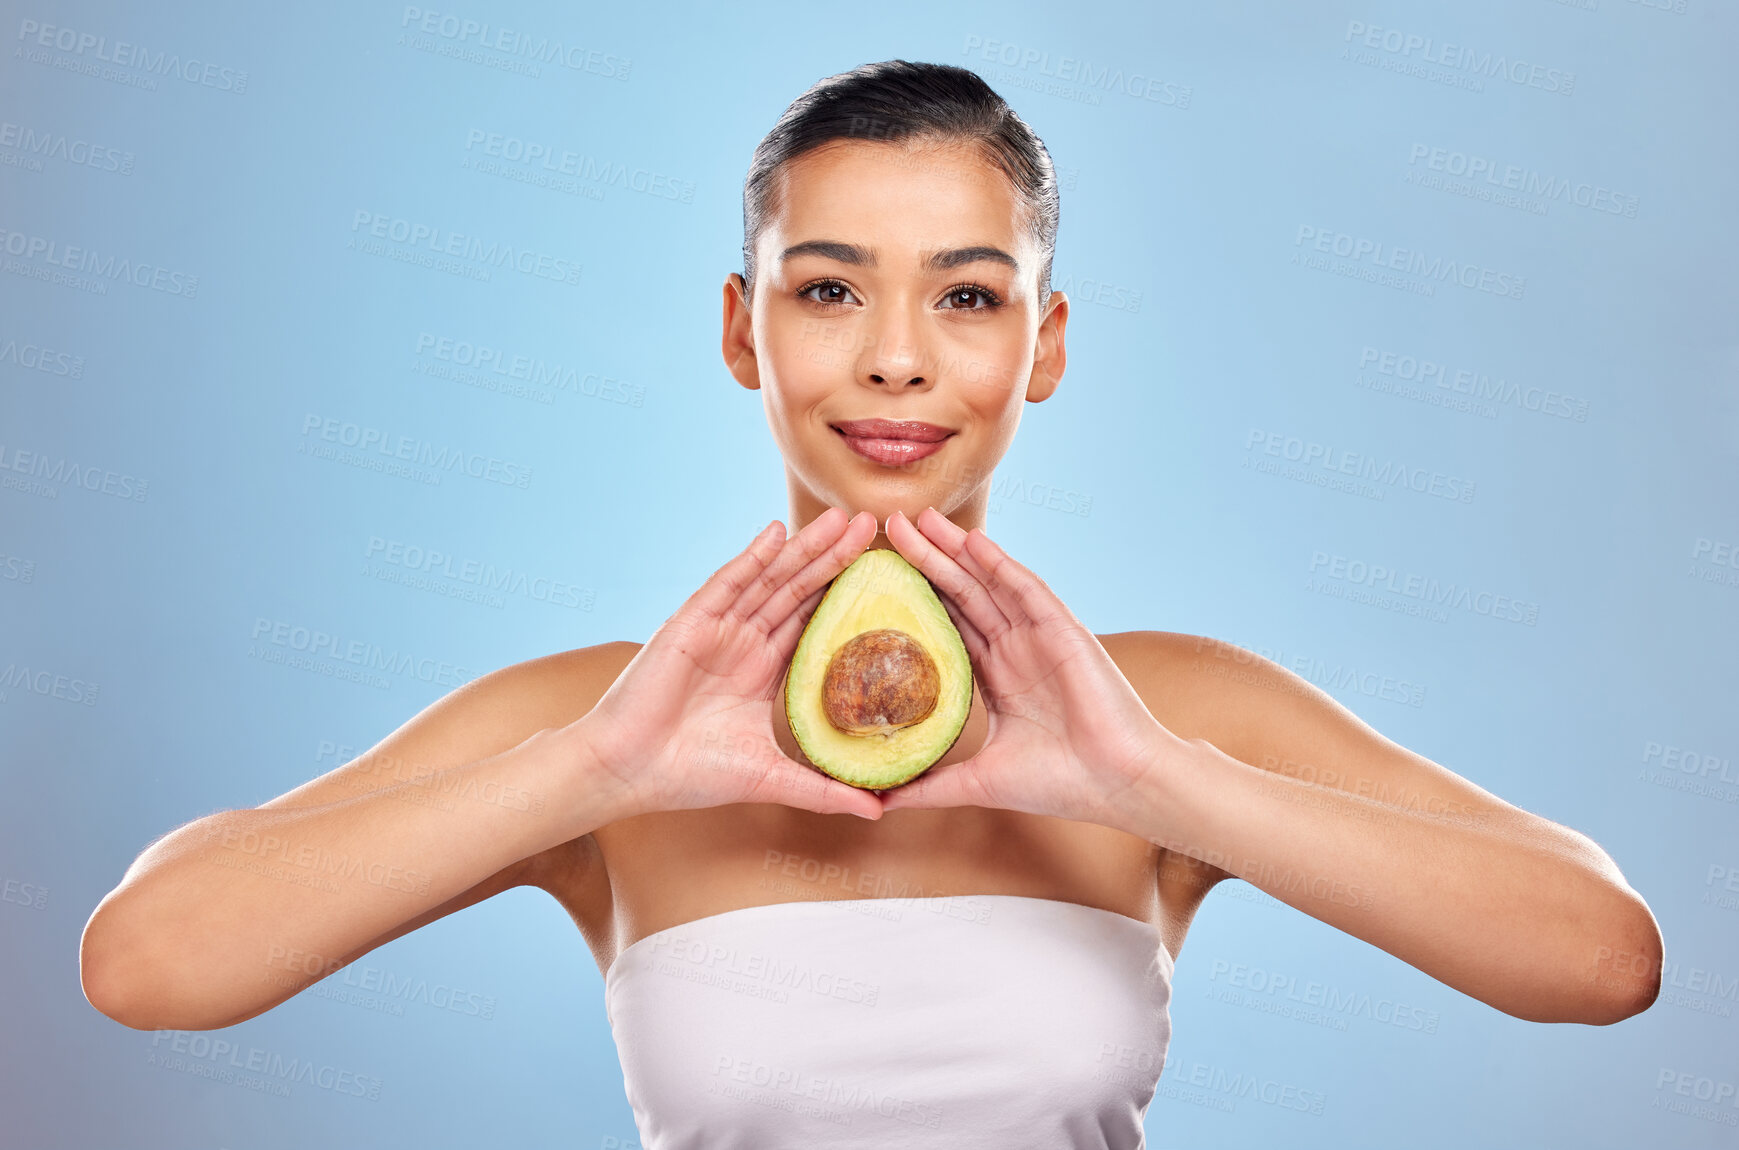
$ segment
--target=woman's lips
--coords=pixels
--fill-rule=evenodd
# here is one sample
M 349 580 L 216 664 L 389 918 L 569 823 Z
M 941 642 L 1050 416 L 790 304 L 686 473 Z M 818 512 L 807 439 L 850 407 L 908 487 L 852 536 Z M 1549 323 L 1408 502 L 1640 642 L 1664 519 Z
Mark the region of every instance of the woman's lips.
M 842 437 L 850 448 L 862 456 L 884 464 L 898 465 L 922 459 L 937 452 L 947 440 L 924 442 L 907 439 L 874 438 L 849 435 L 841 433 Z
M 834 430 L 840 434 L 850 448 L 861 456 L 886 465 L 899 465 L 920 460 L 936 452 L 953 433 L 948 429 L 918 422 L 899 422 L 883 420 L 856 420 L 834 425 Z

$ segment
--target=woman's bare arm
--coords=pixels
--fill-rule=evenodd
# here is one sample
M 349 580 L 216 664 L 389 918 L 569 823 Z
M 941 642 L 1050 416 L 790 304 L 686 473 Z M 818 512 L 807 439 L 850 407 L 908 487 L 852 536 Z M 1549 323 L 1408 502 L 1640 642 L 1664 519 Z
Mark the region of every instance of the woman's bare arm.
M 1652 1004 L 1660 988 L 1662 945 L 1658 922 L 1609 856 L 1588 837 L 1510 804 L 1379 733 L 1302 676 L 1248 652 L 1247 667 L 1233 667 L 1239 649 L 1201 637 L 1154 631 L 1121 633 L 1109 646 L 1088 631 L 1044 582 L 976 528 L 966 531 L 928 507 L 914 524 L 897 511 L 889 516 L 887 536 L 940 590 L 970 654 L 991 715 L 987 740 L 971 758 L 937 768 L 885 795 L 884 810 L 973 803 L 1102 823 L 1247 881 L 1282 901 L 1392 954 L 1448 985 L 1522 1019 L 1603 1024 L 1634 1015 Z M 1158 717 L 1182 708 L 1192 730 L 1180 734 Z
M 1515 806 L 1380 734 L 1311 683 L 1270 660 L 1216 640 L 1165 632 L 1135 632 L 1115 637 L 1125 671 L 1153 706 L 1188 708 L 1206 737 L 1190 738 L 1168 770 L 1154 772 L 1143 796 L 1128 796 L 1143 837 L 1207 865 L 1220 877 L 1240 878 L 1299 910 L 1389 952 L 1444 983 L 1511 1015 L 1531 1021 L 1609 1024 L 1648 1009 L 1659 991 L 1663 942 L 1653 914 L 1607 853 L 1584 834 Z
M 216 812 L 178 828 L 147 847 L 89 919 L 81 945 L 81 977 L 87 997 L 104 1014 L 135 1029 L 210 1029 L 232 1025 L 261 1013 L 395 937 L 517 885 L 537 881 L 539 860 L 618 817 L 616 779 L 598 770 L 579 720 L 605 691 L 636 648 L 627 643 L 602 645 L 505 668 L 449 693 L 353 761 L 256 808 Z
M 829 509 L 792 537 L 777 520 L 707 580 L 645 644 L 609 644 L 498 671 L 439 700 L 360 759 L 256 809 L 220 812 L 189 823 L 147 848 L 88 921 L 81 947 L 81 979 L 88 998 L 104 1013 L 136 1029 L 213 1029 L 250 1018 L 398 934 L 527 879 L 520 867 L 609 823 L 645 812 L 776 801 L 811 811 L 880 817 L 880 799 L 787 758 L 777 748 L 770 720 L 778 683 L 805 623 L 830 581 L 861 551 L 874 531 L 874 516 Z M 715 743 L 745 749 L 721 760 Z

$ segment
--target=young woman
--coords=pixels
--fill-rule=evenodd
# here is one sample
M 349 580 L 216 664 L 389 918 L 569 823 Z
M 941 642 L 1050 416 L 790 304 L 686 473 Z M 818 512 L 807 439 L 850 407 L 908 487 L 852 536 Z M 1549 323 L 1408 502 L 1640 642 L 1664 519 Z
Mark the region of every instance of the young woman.
M 217 812 L 150 844 L 92 916 L 82 943 L 82 982 L 95 1007 L 132 1028 L 218 1028 L 251 1018 L 387 941 L 518 884 L 543 887 L 570 913 L 596 957 L 632 1103 L 646 1146 L 1137 1146 L 1167 1048 L 1172 962 L 1207 891 L 1235 876 L 1503 1011 L 1527 1020 L 1614 1023 L 1653 1002 L 1662 943 L 1650 909 L 1588 838 L 1511 805 L 1391 741 L 1286 669 L 1208 639 L 1163 631 L 1090 634 L 1034 573 L 983 534 L 990 479 L 1028 404 L 1048 399 L 1063 376 L 1068 301 L 1048 288 L 1059 203 L 1050 157 L 1033 132 L 971 71 L 894 60 L 823 80 L 796 101 L 757 148 L 745 187 L 744 271 L 723 285 L 723 355 L 735 380 L 760 394 L 786 469 L 792 535 L 776 520 L 706 582 L 644 645 L 620 641 L 537 659 L 491 673 L 433 704 L 360 758 L 255 809 Z M 967 645 L 977 686 L 965 730 L 935 768 L 886 793 L 855 789 L 810 767 L 785 722 L 782 681 L 801 631 L 830 581 L 867 547 L 893 547 L 934 583 Z M 1211 674 L 1228 657 L 1249 674 Z

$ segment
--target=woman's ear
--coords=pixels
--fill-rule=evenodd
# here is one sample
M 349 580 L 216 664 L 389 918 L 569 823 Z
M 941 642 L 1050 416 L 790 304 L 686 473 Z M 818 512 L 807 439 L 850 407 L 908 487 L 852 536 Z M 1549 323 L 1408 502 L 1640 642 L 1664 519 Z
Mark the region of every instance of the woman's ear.
M 752 390 L 759 389 L 758 361 L 755 354 L 752 321 L 748 303 L 748 295 L 743 277 L 738 273 L 729 273 L 723 286 L 723 318 L 722 351 L 725 364 L 732 375 L 743 387 Z
M 1040 322 L 1036 336 L 1034 361 L 1025 397 L 1028 402 L 1042 402 L 1055 392 L 1066 367 L 1065 331 L 1069 307 L 1067 298 L 1062 292 L 1053 290 L 1047 299 L 1046 312 Z

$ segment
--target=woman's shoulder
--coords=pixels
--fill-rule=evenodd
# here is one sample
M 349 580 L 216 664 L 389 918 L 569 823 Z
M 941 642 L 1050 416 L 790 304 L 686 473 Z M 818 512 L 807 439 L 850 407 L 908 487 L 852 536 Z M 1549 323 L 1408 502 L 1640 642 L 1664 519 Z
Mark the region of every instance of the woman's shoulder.
M 1229 656 L 1233 651 L 1255 658 L 1251 653 L 1219 640 L 1195 634 L 1153 630 L 1134 630 L 1096 635 L 1103 647 L 1139 691 L 1143 687 L 1136 677 L 1162 679 L 1166 687 L 1174 691 L 1193 682 L 1205 665 Z
M 1155 718 L 1180 738 L 1203 740 L 1235 760 L 1273 772 L 1412 809 L 1467 819 L 1512 818 L 1515 808 L 1454 772 L 1388 738 L 1311 679 L 1254 651 L 1219 639 L 1169 632 L 1137 631 L 1098 637 Z M 1359 682 L 1377 677 L 1349 672 L 1336 678 Z
M 1200 738 L 1244 761 L 1261 761 L 1260 733 L 1267 727 L 1263 720 L 1277 720 L 1301 703 L 1308 707 L 1322 692 L 1306 680 L 1264 656 L 1222 640 L 1196 634 L 1151 630 L 1134 630 L 1096 636 L 1153 715 L 1171 732 L 1185 739 Z
M 644 643 L 628 640 L 613 640 L 589 646 L 579 647 L 535 657 L 501 669 L 517 673 L 519 677 L 540 678 L 558 678 L 594 672 L 600 668 L 621 668 L 643 647 Z
M 511 664 L 483 675 L 462 688 L 495 711 L 509 710 L 519 719 L 514 725 L 533 730 L 563 726 L 583 716 L 608 689 L 643 645 L 636 641 L 618 640 L 551 653 Z

